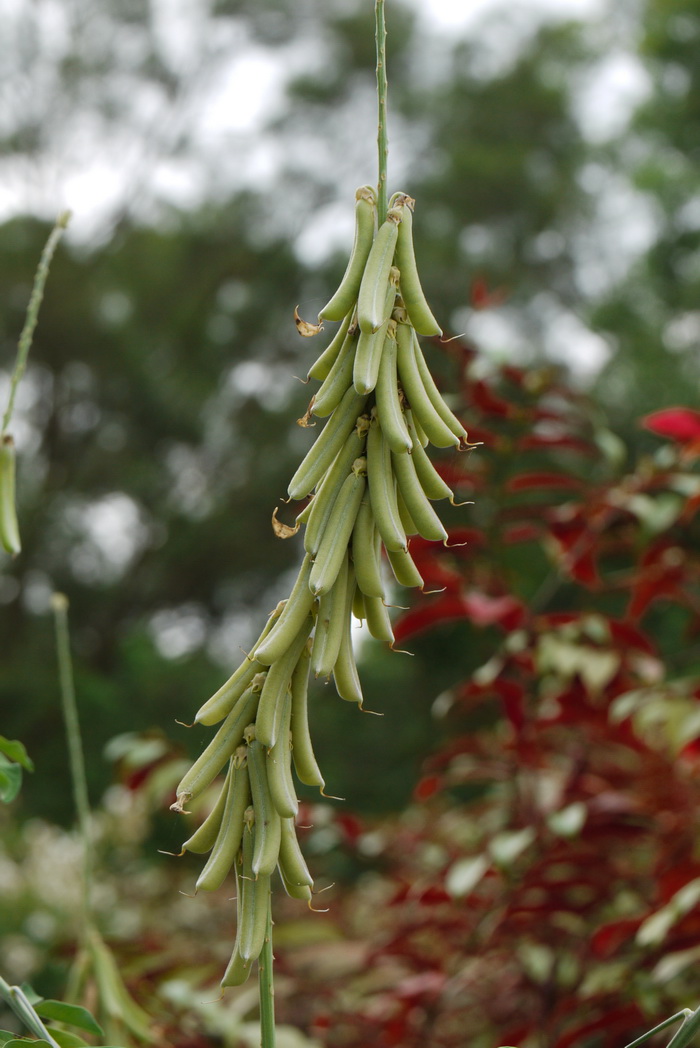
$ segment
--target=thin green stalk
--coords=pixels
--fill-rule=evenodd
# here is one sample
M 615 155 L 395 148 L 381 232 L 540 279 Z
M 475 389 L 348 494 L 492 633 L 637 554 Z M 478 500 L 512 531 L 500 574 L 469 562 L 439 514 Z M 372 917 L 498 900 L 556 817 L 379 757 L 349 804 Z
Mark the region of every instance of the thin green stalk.
M 387 174 L 388 152 L 387 117 L 387 92 L 388 88 L 386 70 L 386 31 L 384 7 L 385 0 L 376 0 L 375 9 L 375 35 L 377 62 L 376 69 L 378 109 L 378 219 L 379 225 L 385 221 L 387 212 Z
M 274 1002 L 272 933 L 271 906 L 268 902 L 267 926 L 264 944 L 259 961 L 259 971 L 258 975 L 259 987 L 261 1035 L 261 1048 L 275 1048 L 275 1025 Z
M 685 1019 L 689 1016 L 693 1014 L 689 1009 L 685 1009 L 668 1018 L 624 1047 L 627 1048 L 637 1048 L 643 1044 L 655 1035 L 681 1019 Z
M 52 606 L 54 614 L 61 700 L 67 740 L 73 792 L 83 853 L 83 906 L 84 932 L 90 927 L 92 922 L 91 897 L 92 893 L 93 865 L 90 820 L 90 810 L 79 720 L 75 695 L 67 615 L 68 601 L 64 594 L 53 593 Z
M 17 388 L 24 372 L 36 325 L 51 261 L 57 245 L 70 220 L 70 211 L 65 211 L 59 215 L 44 248 L 36 271 L 24 325 L 19 339 L 17 353 L 8 402 L 3 418 L 0 438 L 4 437 L 11 420 Z
M 693 1012 L 685 1011 L 685 1018 L 682 1025 L 677 1031 L 671 1040 L 668 1044 L 667 1048 L 685 1048 L 692 1043 L 695 1037 L 700 1031 L 700 1007 Z
M 61 1048 L 46 1028 L 24 992 L 19 986 L 11 986 L 0 976 L 0 996 L 15 1013 L 29 1031 L 36 1036 L 46 1041 L 54 1048 Z

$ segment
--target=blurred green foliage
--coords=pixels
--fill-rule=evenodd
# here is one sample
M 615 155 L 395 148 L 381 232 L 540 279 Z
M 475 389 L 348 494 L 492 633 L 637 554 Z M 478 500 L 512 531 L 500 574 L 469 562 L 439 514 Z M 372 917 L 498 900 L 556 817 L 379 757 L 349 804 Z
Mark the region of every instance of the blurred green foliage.
M 190 736 L 180 727 L 232 669 L 267 611 L 285 594 L 300 544 L 276 540 L 268 523 L 274 505 L 291 521 L 281 499 L 310 436 L 295 425 L 311 394 L 301 383 L 317 346 L 298 339 L 290 316 L 297 302 L 309 317 L 329 295 L 345 264 L 344 251 L 321 263 L 304 251 L 300 239 L 319 211 L 351 203 L 337 187 L 373 178 L 373 171 L 356 170 L 348 140 L 372 138 L 373 42 L 370 6 L 356 0 L 318 5 L 220 0 L 207 14 L 192 62 L 181 68 L 164 56 L 151 5 L 82 5 L 102 35 L 75 34 L 72 53 L 57 67 L 51 104 L 29 110 L 4 137 L 6 155 L 39 168 L 72 108 L 101 116 L 100 134 L 125 133 L 141 143 L 148 172 L 150 149 L 180 160 L 194 148 L 191 127 L 169 138 L 159 124 L 149 145 L 136 114 L 139 91 L 152 88 L 176 114 L 200 90 L 208 62 L 224 62 L 229 29 L 241 30 L 240 47 L 313 49 L 314 62 L 288 78 L 286 94 L 267 132 L 281 147 L 271 184 L 218 192 L 181 211 L 162 201 L 147 210 L 137 194 L 121 201 L 108 236 L 63 247 L 56 257 L 16 415 L 23 555 L 0 565 L 1 703 L 4 735 L 25 741 L 40 773 L 26 781 L 19 812 L 71 819 L 48 600 L 55 588 L 70 597 L 78 690 L 92 790 L 99 794 L 112 774 L 102 755 L 104 744 L 117 733 L 160 725 L 189 753 L 204 745 L 202 731 Z M 454 325 L 474 322 L 469 300 L 477 278 L 506 299 L 489 307 L 508 323 L 495 354 L 511 353 L 507 331 L 520 332 L 535 356 L 545 351 L 552 316 L 572 316 L 608 341 L 612 353 L 591 394 L 613 412 L 616 430 L 632 443 L 641 412 L 688 398 L 697 381 L 697 231 L 694 211 L 697 120 L 699 2 L 667 6 L 659 0 L 636 12 L 615 47 L 626 48 L 650 75 L 650 94 L 614 142 L 588 139 L 578 116 L 578 89 L 606 57 L 602 34 L 577 22 L 526 29 L 515 42 L 505 10 L 471 38 L 429 41 L 412 8 L 389 4 L 392 157 L 417 205 L 415 228 L 419 263 L 434 311 Z M 432 745 L 430 707 L 436 695 L 485 659 L 490 639 L 460 625 L 420 641 L 411 659 L 367 645 L 363 668 L 368 705 L 385 718 L 359 718 L 319 685 L 314 700 L 318 752 L 332 788 L 360 810 L 400 807 L 410 793 L 421 758 Z M 582 250 L 596 258 L 596 237 L 610 249 L 610 233 L 585 173 L 593 168 L 636 190 L 654 210 L 654 240 L 619 279 L 590 285 L 581 279 Z M 0 363 L 8 374 L 46 226 L 35 218 L 16 218 L 0 229 Z M 139 42 L 135 51 L 108 45 L 110 35 Z M 436 363 L 448 386 L 456 377 L 447 358 Z M 307 159 L 322 147 L 338 167 Z M 499 50 L 499 27 L 510 30 L 510 45 Z M 525 553 L 512 571 L 533 571 Z

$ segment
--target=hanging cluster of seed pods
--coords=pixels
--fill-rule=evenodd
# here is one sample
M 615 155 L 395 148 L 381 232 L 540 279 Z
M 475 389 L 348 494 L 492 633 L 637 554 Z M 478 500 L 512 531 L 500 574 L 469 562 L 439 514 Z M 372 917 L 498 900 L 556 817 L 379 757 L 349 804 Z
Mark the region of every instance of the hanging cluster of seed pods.
M 296 839 L 295 820 L 299 808 L 293 778 L 322 790 L 325 783 L 312 749 L 307 713 L 308 677 L 332 678 L 340 698 L 363 705 L 363 695 L 350 637 L 353 617 L 366 621 L 372 636 L 393 646 L 382 549 L 399 585 L 422 588 L 423 581 L 409 551 L 410 536 L 445 542 L 448 535 L 431 502 L 455 497 L 428 457 L 425 446 L 468 448 L 466 431 L 445 403 L 429 371 L 417 336 L 443 334 L 423 295 L 414 257 L 412 226 L 414 202 L 406 193 L 393 194 L 384 221 L 377 222 L 377 196 L 372 186 L 362 186 L 356 193 L 356 230 L 350 260 L 338 290 L 319 313 L 319 325 L 297 324 L 305 335 L 319 332 L 324 320 L 341 322 L 337 333 L 309 370 L 309 378 L 322 382 L 306 415 L 329 419 L 288 485 L 290 499 L 308 501 L 297 517 L 297 529 L 303 526 L 305 555 L 290 596 L 272 612 L 258 640 L 232 676 L 199 710 L 194 722 L 219 727 L 215 736 L 180 782 L 173 810 L 180 811 L 226 770 L 217 804 L 182 849 L 209 855 L 196 887 L 213 891 L 234 868 L 237 884 L 237 935 L 232 957 L 221 986 L 242 984 L 262 950 L 269 922 L 271 879 L 276 867 L 288 894 L 311 903 L 313 881 Z

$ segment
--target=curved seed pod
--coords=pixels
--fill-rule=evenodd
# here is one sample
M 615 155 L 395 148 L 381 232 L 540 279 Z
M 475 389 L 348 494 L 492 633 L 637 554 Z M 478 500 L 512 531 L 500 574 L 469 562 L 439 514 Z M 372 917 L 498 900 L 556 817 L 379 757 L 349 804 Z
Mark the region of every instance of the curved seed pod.
M 399 551 L 387 551 L 390 564 L 395 577 L 399 584 L 409 588 L 418 587 L 422 589 L 424 586 L 424 581 L 411 556 L 409 550 L 403 550 Z
M 320 355 L 308 371 L 307 381 L 313 378 L 319 381 L 324 381 L 328 375 L 341 349 L 352 323 L 354 312 L 354 308 L 347 313 L 342 324 L 327 347 Z
M 466 430 L 446 404 L 432 376 L 415 333 L 413 339 L 415 357 L 418 371 L 427 394 L 435 410 L 445 424 L 459 440 L 461 444 L 468 444 L 468 435 Z
M 313 625 L 312 615 L 308 615 L 285 652 L 273 662 L 268 671 L 261 693 L 256 719 L 256 738 L 266 747 L 271 748 L 276 741 L 283 704 L 292 674 L 306 644 Z
M 270 666 L 286 652 L 301 627 L 307 618 L 314 598 L 309 589 L 309 581 L 313 562 L 309 554 L 305 554 L 297 578 L 279 617 L 270 631 L 254 649 L 253 656 L 256 661 L 266 666 Z
M 288 491 L 291 498 L 300 499 L 308 495 L 318 483 L 335 458 L 355 426 L 365 404 L 366 397 L 359 395 L 350 387 L 324 427 L 302 462 L 289 484 Z
M 431 461 L 421 444 L 410 412 L 406 412 L 406 416 L 413 443 L 412 457 L 416 472 L 422 488 L 428 498 L 435 501 L 447 498 L 454 502 L 454 495 L 452 490 L 440 475 Z
M 381 538 L 377 530 L 369 500 L 366 496 L 362 501 L 357 516 L 352 536 L 352 554 L 355 575 L 359 589 L 365 594 L 382 599 L 384 598 L 384 588 L 381 572 Z
M 241 985 L 247 981 L 252 967 L 252 959 L 245 960 L 241 957 L 239 948 L 241 937 L 242 914 L 243 910 L 242 903 L 243 884 L 242 873 L 242 863 L 243 859 L 242 852 L 239 851 L 234 867 L 236 879 L 236 893 L 238 913 L 235 944 L 233 950 L 232 955 L 221 982 L 222 989 L 231 986 Z M 252 807 L 244 815 L 246 836 L 250 834 L 250 827 L 253 817 Z
M 248 733 L 248 768 L 255 821 L 254 844 L 252 863 L 253 874 L 257 877 L 270 875 L 277 864 L 279 852 L 281 829 L 280 817 L 272 802 L 268 783 L 265 747 L 255 736 L 252 726 Z M 242 955 L 247 956 L 242 949 Z
M 418 528 L 413 520 L 404 500 L 401 492 L 397 484 L 396 491 L 397 504 L 400 520 L 407 536 L 414 536 L 418 534 Z
M 420 425 L 427 435 L 430 442 L 438 447 L 460 446 L 460 438 L 454 434 L 437 412 L 427 392 L 419 371 L 415 352 L 413 330 L 407 324 L 399 323 L 397 328 L 398 360 L 398 372 L 403 389 L 413 414 L 414 421 Z
M 219 832 L 213 849 L 196 883 L 196 890 L 212 891 L 219 888 L 233 865 L 241 845 L 244 828 L 244 813 L 250 802 L 250 789 L 246 761 L 245 747 L 239 747 L 232 759 L 232 772 L 230 776 L 224 811 Z
M 292 755 L 295 769 L 298 777 L 302 783 L 323 789 L 325 782 L 317 763 L 311 743 L 308 721 L 308 675 L 310 653 L 308 643 L 300 657 L 291 679 L 291 717 Z
M 421 536 L 432 541 L 447 541 L 447 533 L 421 486 L 416 471 L 412 456 L 406 455 L 396 455 L 392 453 L 392 463 L 398 486 L 409 513 Z
M 230 763 L 225 779 L 214 806 L 204 821 L 182 846 L 182 852 L 187 851 L 197 854 L 205 854 L 210 851 L 215 844 L 222 818 L 228 792 L 228 788 L 232 772 Z
M 389 279 L 386 288 L 386 295 L 383 314 L 385 319 L 381 326 L 374 332 L 362 332 L 358 339 L 353 368 L 353 384 L 357 394 L 368 394 L 376 387 L 385 338 L 391 321 L 391 316 L 396 298 L 399 275 L 398 270 L 392 267 L 389 272 Z
M 307 885 L 295 885 L 287 881 L 281 868 L 280 869 L 280 875 L 286 894 L 291 898 L 304 901 L 310 904 L 313 896 L 311 888 Z
M 229 963 L 220 984 L 222 989 L 230 987 L 243 985 L 247 980 L 250 974 L 253 962 L 251 959 L 247 960 L 243 960 L 241 956 L 236 943 Z
M 327 417 L 338 405 L 352 381 L 355 354 L 357 343 L 356 331 L 348 334 L 338 355 L 328 375 L 312 401 L 310 412 L 317 417 Z
M 366 616 L 364 601 L 364 595 L 358 584 L 356 585 L 353 599 L 352 612 L 352 616 L 356 619 L 361 622 L 365 620 Z
M 176 791 L 177 801 L 170 807 L 176 811 L 182 811 L 184 804 L 201 793 L 213 780 L 236 749 L 242 742 L 245 728 L 255 717 L 260 697 L 259 693 L 248 690 L 237 702 L 222 724 L 214 737 L 180 782 Z
M 396 249 L 396 263 L 401 273 L 401 293 L 405 307 L 412 325 L 419 334 L 429 336 L 442 336 L 442 330 L 429 307 L 420 283 L 414 252 L 412 222 L 412 207 L 408 202 L 411 198 L 404 197 L 405 203 L 401 207 L 402 219 L 399 225 Z
M 291 768 L 290 720 L 291 712 L 291 694 L 288 689 L 284 702 L 277 739 L 273 747 L 269 750 L 266 761 L 268 785 L 273 804 L 281 817 L 295 817 L 298 811 L 298 804 L 292 779 Z
M 243 662 L 219 690 L 208 700 L 202 705 L 195 718 L 195 723 L 201 723 L 209 726 L 217 723 L 228 714 L 239 697 L 252 683 L 258 673 L 265 669 L 263 665 L 247 655 Z M 270 615 L 253 649 L 259 645 L 268 635 L 283 611 L 286 602 L 280 602 Z
M 387 549 L 402 549 L 407 547 L 406 534 L 401 524 L 397 505 L 395 480 L 391 464 L 391 451 L 389 445 L 383 438 L 382 429 L 374 412 L 367 440 L 367 456 L 370 503 L 377 528 Z
M 21 544 L 15 502 L 15 448 L 13 438 L 7 433 L 0 442 L 0 543 L 8 553 L 15 555 L 21 551 Z
M 270 905 L 270 874 L 256 874 L 254 866 L 254 857 L 258 846 L 259 820 L 253 809 L 248 808 L 247 813 L 247 822 L 243 837 L 243 862 L 239 880 L 240 888 L 238 898 L 238 917 L 240 933 L 238 940 L 238 950 L 243 961 L 253 961 L 259 956 L 264 942 Z
M 285 817 L 282 822 L 279 862 L 279 868 L 284 881 L 295 886 L 305 886 L 313 887 L 314 882 L 300 848 L 296 834 L 294 819 Z
M 384 436 L 392 451 L 397 454 L 408 452 L 413 446 L 404 417 L 398 393 L 396 322 L 390 321 L 382 352 L 376 391 L 377 413 Z
M 348 555 L 346 550 L 336 579 L 331 589 L 322 595 L 320 599 L 311 654 L 311 669 L 315 676 L 329 677 L 336 661 L 342 637 L 346 604 L 348 568 Z
M 420 424 L 417 419 L 414 418 L 414 425 L 417 437 L 419 441 L 422 448 L 425 449 L 429 442 L 427 435 Z M 397 363 L 398 361 L 398 354 L 397 356 Z
M 343 483 L 328 520 L 311 572 L 309 584 L 312 592 L 317 596 L 329 592 L 339 573 L 351 536 L 357 514 L 367 483 L 367 460 L 363 456 L 353 463 L 352 472 Z
M 345 625 L 338 657 L 333 670 L 334 683 L 339 696 L 346 701 L 355 702 L 362 708 L 363 702 L 363 696 L 352 644 L 351 630 L 352 626 L 352 607 L 356 586 L 354 574 L 351 568 L 349 570 Z
M 355 224 L 355 232 L 354 241 L 349 261 L 345 273 L 337 290 L 330 300 L 319 313 L 319 318 L 335 321 L 340 320 L 356 301 L 365 266 L 372 246 L 375 228 L 376 210 L 376 194 L 372 186 L 363 186 L 356 191 Z
M 388 211 L 386 221 L 380 226 L 371 248 L 364 271 L 358 295 L 358 321 L 361 331 L 370 333 L 377 330 L 387 318 L 384 309 L 386 284 L 392 264 L 398 235 L 398 224 L 402 217 L 398 209 Z
M 384 641 L 390 644 L 394 644 L 394 635 L 387 607 L 382 600 L 364 595 L 364 602 L 366 613 L 367 625 L 371 635 L 377 640 Z
M 356 426 L 341 449 L 321 482 L 313 501 L 314 507 L 309 519 L 304 536 L 304 544 L 305 550 L 315 556 L 336 498 L 344 481 L 351 471 L 353 462 L 364 454 L 367 431 L 369 427 L 369 417 L 364 415 L 358 418 Z

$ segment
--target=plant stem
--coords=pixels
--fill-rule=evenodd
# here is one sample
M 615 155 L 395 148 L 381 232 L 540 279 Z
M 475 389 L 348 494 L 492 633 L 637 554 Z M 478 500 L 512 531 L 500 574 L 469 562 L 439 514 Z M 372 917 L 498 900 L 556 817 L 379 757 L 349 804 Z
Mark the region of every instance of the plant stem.
M 46 243 L 36 270 L 24 325 L 20 335 L 8 402 L 3 418 L 0 437 L 4 437 L 11 420 L 17 388 L 24 372 L 36 325 L 51 261 L 57 245 L 70 220 L 70 211 L 65 211 L 59 215 Z
M 376 71 L 378 107 L 378 220 L 380 225 L 386 220 L 387 206 L 387 173 L 388 151 L 387 120 L 387 95 L 386 54 L 386 31 L 384 7 L 385 0 L 376 0 L 375 7 L 375 35 L 377 60 Z
M 275 1028 L 273 972 L 272 927 L 270 900 L 268 902 L 267 925 L 264 943 L 259 962 L 259 990 L 261 1034 L 261 1048 L 275 1048 Z
M 54 1048 L 60 1047 L 46 1028 L 27 997 L 21 987 L 10 985 L 0 976 L 0 996 L 9 1006 L 30 1032 L 49 1043 Z
M 655 1035 L 668 1027 L 680 1019 L 684 1019 L 693 1014 L 689 1009 L 685 1009 L 668 1018 L 630 1043 L 624 1048 L 637 1048 Z
M 90 810 L 80 728 L 75 695 L 67 615 L 68 601 L 64 594 L 53 593 L 52 606 L 54 612 L 61 701 L 67 740 L 74 800 L 83 852 L 83 906 L 84 934 L 90 928 L 92 917 L 91 898 L 93 866 L 90 821 Z
M 685 1017 L 681 1027 L 677 1031 L 671 1040 L 668 1044 L 667 1048 L 686 1048 L 693 1040 L 700 1030 L 700 1008 L 692 1012 L 685 1010 Z

